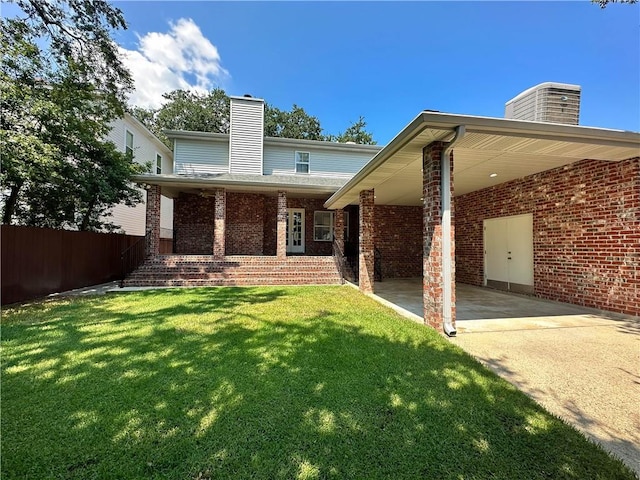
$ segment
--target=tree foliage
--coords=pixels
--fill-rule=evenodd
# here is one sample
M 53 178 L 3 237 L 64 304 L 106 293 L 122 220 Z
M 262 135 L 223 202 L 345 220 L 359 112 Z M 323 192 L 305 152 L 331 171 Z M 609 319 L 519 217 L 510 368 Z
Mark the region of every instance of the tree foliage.
M 591 0 L 592 2 L 598 4 L 602 9 L 606 8 L 608 4 L 613 3 L 635 4 L 636 4 L 638 0 Z
M 176 90 L 162 95 L 167 100 L 159 109 L 146 109 L 138 107 L 131 108 L 131 114 L 141 121 L 144 125 L 171 149 L 171 143 L 164 134 L 162 130 L 179 130 L 224 133 L 228 133 L 230 116 L 229 107 L 229 99 L 223 89 L 215 89 L 205 94 L 198 93 L 182 90 Z
M 296 139 L 319 140 L 324 140 L 325 138 L 322 134 L 322 130 L 319 120 L 315 117 L 310 115 L 302 108 L 295 104 L 290 111 L 285 111 L 281 110 L 276 107 L 266 104 L 265 107 L 265 136 L 274 137 L 280 137 Z
M 123 15 L 103 0 L 18 0 L 25 16 L 1 20 L 0 31 L 3 61 L 0 67 L 0 105 L 3 113 L 0 123 L 0 139 L 2 143 L 1 176 L 3 191 L 3 223 L 18 223 L 27 225 L 98 230 L 117 227 L 102 218 L 110 208 L 121 201 L 132 204 L 141 200 L 141 196 L 129 181 L 131 175 L 144 169 L 104 139 L 110 128 L 110 122 L 123 114 L 124 99 L 132 79 L 117 57 L 117 46 L 110 40 L 110 28 L 124 27 Z
M 132 108 L 130 113 L 137 118 L 171 149 L 171 144 L 164 134 L 162 130 L 179 130 L 224 133 L 229 133 L 230 121 L 229 98 L 223 89 L 215 89 L 205 94 L 179 90 L 164 94 L 166 101 L 159 109 Z M 266 103 L 264 115 L 264 135 L 270 137 L 347 142 L 366 144 L 375 144 L 372 135 L 365 130 L 366 124 L 362 116 L 343 132 L 336 135 L 325 135 L 318 118 L 309 114 L 301 107 L 295 104 L 287 111 Z
M 372 134 L 365 129 L 367 123 L 361 115 L 358 120 L 359 121 L 354 122 L 344 131 L 335 136 L 329 136 L 328 140 L 336 142 L 345 143 L 349 142 L 359 144 L 370 144 L 375 146 L 376 142 L 373 138 Z

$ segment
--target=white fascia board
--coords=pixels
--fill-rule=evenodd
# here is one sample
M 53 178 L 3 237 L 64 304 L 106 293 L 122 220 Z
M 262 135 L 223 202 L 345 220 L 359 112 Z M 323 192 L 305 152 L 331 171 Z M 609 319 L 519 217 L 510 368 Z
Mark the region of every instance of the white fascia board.
M 327 209 L 341 208 L 345 206 L 339 201 L 352 189 L 424 130 L 428 128 L 434 128 L 442 130 L 450 130 L 453 136 L 456 127 L 462 125 L 466 127 L 467 133 L 474 132 L 497 135 L 514 136 L 562 141 L 628 148 L 637 148 L 640 155 L 640 133 L 629 131 L 531 121 L 433 112 L 422 112 L 395 137 L 372 159 L 359 170 L 346 184 L 326 201 L 324 205 Z

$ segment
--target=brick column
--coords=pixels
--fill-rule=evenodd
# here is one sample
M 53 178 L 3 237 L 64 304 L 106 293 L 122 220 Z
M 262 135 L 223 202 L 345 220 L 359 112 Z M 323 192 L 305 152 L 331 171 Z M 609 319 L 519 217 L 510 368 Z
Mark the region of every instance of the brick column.
M 145 245 L 145 255 L 148 259 L 159 255 L 160 237 L 160 217 L 161 191 L 160 186 L 156 185 L 147 185 L 146 212 L 146 221 L 145 232 L 147 236 L 147 241 Z
M 342 209 L 334 210 L 334 235 L 335 241 L 340 251 L 344 255 L 344 244 L 345 240 L 344 235 L 344 212 Z
M 278 192 L 277 207 L 277 257 L 282 259 L 286 258 L 286 246 L 287 200 L 286 192 Z
M 441 157 L 444 147 L 443 142 L 434 142 L 423 149 L 423 309 L 424 323 L 438 330 L 442 330 L 444 315 L 442 245 L 444 240 L 451 242 L 451 257 L 452 273 L 451 277 L 452 307 L 452 321 L 455 321 L 455 277 L 453 270 L 455 265 L 453 208 L 452 207 L 451 236 L 447 239 L 442 239 L 442 207 L 441 184 Z M 453 196 L 453 154 L 451 154 L 450 176 L 451 180 L 449 187 Z
M 224 259 L 225 255 L 226 222 L 226 193 L 224 189 L 216 189 L 215 194 L 214 232 L 213 254 L 216 259 Z
M 373 292 L 374 278 L 374 190 L 365 190 L 360 192 L 359 201 L 359 289 L 364 293 L 369 293 Z

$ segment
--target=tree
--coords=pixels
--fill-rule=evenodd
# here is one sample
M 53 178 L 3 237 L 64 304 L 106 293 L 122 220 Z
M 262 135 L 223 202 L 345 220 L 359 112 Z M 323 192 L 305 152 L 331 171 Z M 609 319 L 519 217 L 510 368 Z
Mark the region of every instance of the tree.
M 284 111 L 272 106 L 265 104 L 265 136 L 276 137 L 281 137 L 295 139 L 324 140 L 319 120 L 317 118 L 306 113 L 304 109 L 295 104 L 292 107 L 291 111 Z
M 330 134 L 327 138 L 327 140 L 336 142 L 345 143 L 350 142 L 358 144 L 366 144 L 375 145 L 376 143 L 371 133 L 365 130 L 366 124 L 364 117 L 360 116 L 358 121 L 352 123 L 345 131 L 334 136 Z
M 2 19 L 0 30 L 3 59 L 0 69 L 0 101 L 3 114 L 0 124 L 0 138 L 2 146 L 3 223 L 17 222 L 30 225 L 100 230 L 103 226 L 114 227 L 100 218 L 113 204 L 123 201 L 131 204 L 142 199 L 130 182 L 130 176 L 144 169 L 103 139 L 109 130 L 109 122 L 123 114 L 126 93 L 132 84 L 130 76 L 118 58 L 116 46 L 109 36 L 111 28 L 125 28 L 122 13 L 103 0 L 17 0 L 25 15 L 20 18 Z
M 132 109 L 131 113 L 170 148 L 172 147 L 171 143 L 164 134 L 162 130 L 180 130 L 225 133 L 229 132 L 229 98 L 222 89 L 214 89 L 206 94 L 196 93 L 184 90 L 176 90 L 162 95 L 168 101 L 157 109 L 144 109 L 137 107 Z
M 164 134 L 162 130 L 180 130 L 223 133 L 229 133 L 230 121 L 229 98 L 223 89 L 215 89 L 206 94 L 202 94 L 181 90 L 177 90 L 163 95 L 167 102 L 158 109 L 132 108 L 131 113 L 137 118 L 171 149 L 171 143 Z M 310 115 L 301 107 L 294 104 L 290 111 L 280 109 L 265 102 L 264 121 L 264 135 L 270 137 L 281 137 L 295 139 L 345 141 L 352 141 L 356 143 L 375 143 L 371 134 L 364 129 L 366 123 L 362 117 L 344 132 L 336 136 L 323 134 L 320 122 L 315 116 Z
M 604 9 L 610 3 L 620 3 L 633 4 L 637 3 L 637 0 L 591 0 L 593 4 L 594 3 L 598 4 L 600 7 Z

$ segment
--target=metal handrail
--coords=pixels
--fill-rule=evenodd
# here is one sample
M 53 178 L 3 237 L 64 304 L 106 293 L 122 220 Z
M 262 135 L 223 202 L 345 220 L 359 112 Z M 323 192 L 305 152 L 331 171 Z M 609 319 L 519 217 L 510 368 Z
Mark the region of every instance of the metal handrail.
M 121 271 L 120 286 L 123 287 L 126 276 L 138 268 L 145 260 L 146 246 L 150 239 L 151 232 L 149 232 L 145 235 L 121 252 Z
M 345 266 L 344 264 L 345 260 L 344 253 L 336 239 L 334 237 L 333 244 L 333 255 L 335 263 L 341 278 L 341 284 L 344 284 L 345 278 Z

